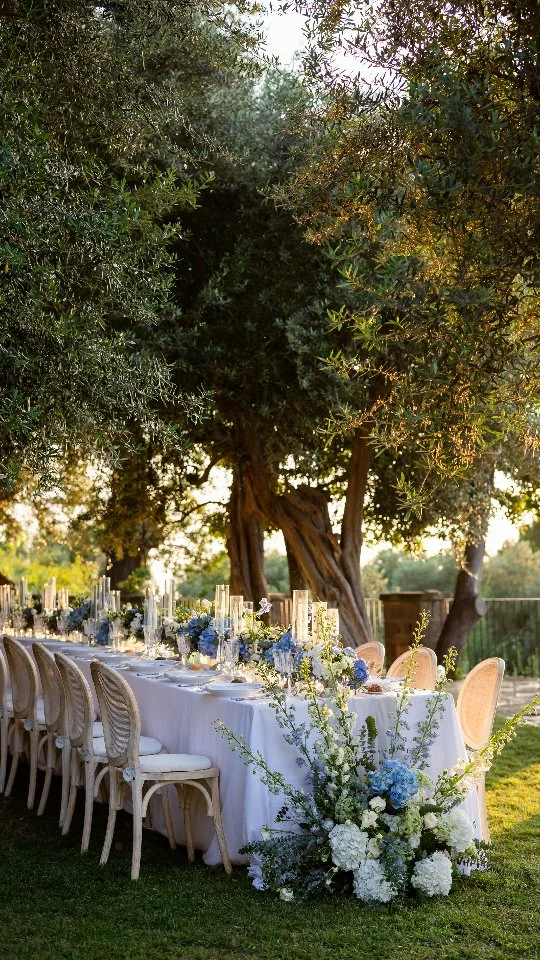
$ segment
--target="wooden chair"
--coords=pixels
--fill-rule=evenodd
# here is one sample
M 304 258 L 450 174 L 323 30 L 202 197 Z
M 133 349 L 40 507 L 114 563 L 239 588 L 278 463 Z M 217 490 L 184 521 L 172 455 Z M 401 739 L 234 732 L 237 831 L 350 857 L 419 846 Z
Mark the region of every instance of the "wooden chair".
M 505 662 L 500 658 L 494 657 L 485 660 L 475 666 L 464 680 L 459 692 L 457 702 L 457 712 L 466 747 L 471 750 L 476 751 L 483 749 L 487 744 L 491 735 L 497 705 L 505 669 Z M 482 838 L 486 843 L 490 843 L 490 836 L 487 817 L 485 786 L 485 775 L 477 785 L 480 810 Z
M 71 755 L 70 744 L 67 734 L 66 702 L 63 682 L 53 654 L 42 643 L 34 642 L 32 648 L 40 679 L 43 698 L 46 733 L 46 772 L 40 802 L 37 813 L 42 816 L 48 798 L 52 778 L 58 757 L 58 751 L 61 750 L 62 788 L 59 824 L 63 825 L 67 809 L 69 789 L 70 759 Z
M 384 665 L 385 652 L 385 648 L 383 644 L 377 641 L 371 641 L 358 646 L 355 651 L 358 658 L 364 659 L 367 664 L 371 676 L 380 676 Z
M 94 703 L 90 687 L 80 667 L 66 655 L 56 652 L 55 659 L 64 687 L 66 702 L 67 732 L 71 748 L 68 803 L 64 820 L 62 834 L 66 836 L 71 826 L 78 788 L 85 785 L 85 806 L 81 852 L 87 852 L 89 844 L 92 824 L 94 799 L 102 781 L 108 770 L 108 763 L 105 745 L 103 724 L 94 720 L 95 714 Z M 140 753 L 157 754 L 163 747 L 156 738 L 141 738 Z
M 133 841 L 131 879 L 137 879 L 140 871 L 142 836 L 142 824 L 153 793 L 160 792 L 170 845 L 174 849 L 176 845 L 168 798 L 168 786 L 174 784 L 183 810 L 189 861 L 195 860 L 191 820 L 191 797 L 193 789 L 199 790 L 205 798 L 208 815 L 214 818 L 216 833 L 225 870 L 230 874 L 232 870 L 222 826 L 219 789 L 219 772 L 207 757 L 187 754 L 159 754 L 141 757 L 139 748 L 140 718 L 136 699 L 128 683 L 119 673 L 101 662 L 94 661 L 90 666 L 100 708 L 110 774 L 110 792 L 108 824 L 100 863 L 105 864 L 108 859 L 113 836 L 117 810 L 123 806 L 123 792 L 130 784 L 133 807 Z
M 4 646 L 11 676 L 13 708 L 13 722 L 12 759 L 8 781 L 5 792 L 5 797 L 10 795 L 18 767 L 19 759 L 24 750 L 26 738 L 29 744 L 30 777 L 27 806 L 32 809 L 35 798 L 39 752 L 46 740 L 46 731 L 43 701 L 39 697 L 39 682 L 37 670 L 34 660 L 23 644 L 15 638 L 4 636 Z
M 437 680 L 437 660 L 435 652 L 429 648 L 421 646 L 416 651 L 415 655 L 417 663 L 416 667 L 412 672 L 409 681 L 410 686 L 416 689 L 434 691 Z M 411 651 L 408 650 L 397 658 L 391 665 L 387 672 L 387 677 L 396 679 L 405 677 L 409 661 L 411 657 Z
M 13 721 L 12 696 L 9 692 L 9 672 L 7 662 L 3 652 L 0 648 L 0 795 L 4 790 L 6 778 L 8 750 L 10 727 Z

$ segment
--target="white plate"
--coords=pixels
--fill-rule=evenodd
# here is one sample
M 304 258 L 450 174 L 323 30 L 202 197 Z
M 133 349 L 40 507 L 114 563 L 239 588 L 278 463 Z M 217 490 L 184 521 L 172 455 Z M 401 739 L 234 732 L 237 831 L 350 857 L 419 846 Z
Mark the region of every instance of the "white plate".
M 177 684 L 184 686 L 200 685 L 203 683 L 208 683 L 218 676 L 214 671 L 168 670 L 165 676 Z
M 100 652 L 97 653 L 93 651 L 88 653 L 88 657 L 91 659 L 97 659 L 105 663 L 115 666 L 122 664 L 125 660 L 125 656 L 123 654 L 119 654 Z
M 206 692 L 218 697 L 240 699 L 247 699 L 259 693 L 262 689 L 262 685 L 250 683 L 237 683 L 229 682 L 227 683 L 217 683 L 206 685 L 204 688 Z
M 123 658 L 125 665 L 131 670 L 139 674 L 154 674 L 167 671 L 170 667 L 170 661 L 162 660 L 131 660 L 127 661 Z

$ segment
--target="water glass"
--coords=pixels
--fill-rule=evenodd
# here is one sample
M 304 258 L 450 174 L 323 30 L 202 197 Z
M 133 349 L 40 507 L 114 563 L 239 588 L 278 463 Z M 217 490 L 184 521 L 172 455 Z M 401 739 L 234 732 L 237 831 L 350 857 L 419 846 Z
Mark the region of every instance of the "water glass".
M 157 646 L 159 641 L 159 628 L 147 626 L 143 627 L 145 646 L 144 655 L 146 659 L 155 659 Z
M 233 670 L 239 658 L 240 646 L 240 640 L 228 640 L 223 643 L 224 651 L 224 658 L 226 667 L 231 671 Z
M 290 694 L 291 689 L 291 677 L 293 665 L 293 656 L 290 652 L 280 651 L 274 651 L 274 665 L 279 674 L 284 678 L 287 677 L 287 686 Z
M 178 651 L 181 657 L 182 665 L 185 666 L 187 665 L 187 658 L 191 652 L 191 648 L 190 643 L 188 637 L 184 634 L 178 634 L 177 639 L 177 645 Z

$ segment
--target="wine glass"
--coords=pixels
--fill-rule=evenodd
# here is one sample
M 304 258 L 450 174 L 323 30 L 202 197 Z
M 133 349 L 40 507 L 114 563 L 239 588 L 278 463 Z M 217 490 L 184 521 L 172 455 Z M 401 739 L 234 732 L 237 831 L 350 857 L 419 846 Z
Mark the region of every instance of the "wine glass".
M 155 659 L 156 649 L 159 639 L 159 631 L 157 627 L 145 626 L 143 628 L 145 644 L 145 648 L 144 655 L 146 659 Z
M 239 658 L 240 646 L 240 640 L 226 640 L 223 645 L 224 649 L 224 657 L 226 669 L 229 673 L 233 673 Z
M 188 637 L 184 633 L 180 633 L 177 637 L 177 645 L 178 651 L 181 657 L 182 666 L 187 667 L 187 658 L 191 650 L 190 643 Z
M 282 678 L 287 677 L 287 687 L 289 694 L 291 691 L 291 677 L 293 665 L 293 656 L 291 652 L 287 651 L 274 651 L 274 666 Z

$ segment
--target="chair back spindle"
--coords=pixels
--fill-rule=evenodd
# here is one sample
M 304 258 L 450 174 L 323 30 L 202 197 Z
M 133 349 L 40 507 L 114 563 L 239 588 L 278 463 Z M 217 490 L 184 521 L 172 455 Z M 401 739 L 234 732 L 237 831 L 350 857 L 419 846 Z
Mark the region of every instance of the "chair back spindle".
M 21 642 L 12 637 L 5 636 L 4 641 L 4 646 L 11 676 L 13 707 L 14 718 L 22 720 L 35 720 L 37 716 L 37 704 L 39 693 L 39 679 L 36 665 L 32 657 Z
M 128 683 L 117 671 L 99 661 L 92 661 L 91 671 L 100 709 L 101 719 L 103 724 L 105 745 L 109 764 L 116 767 L 136 767 L 139 763 L 139 743 L 141 731 L 140 717 L 137 702 L 132 690 Z

